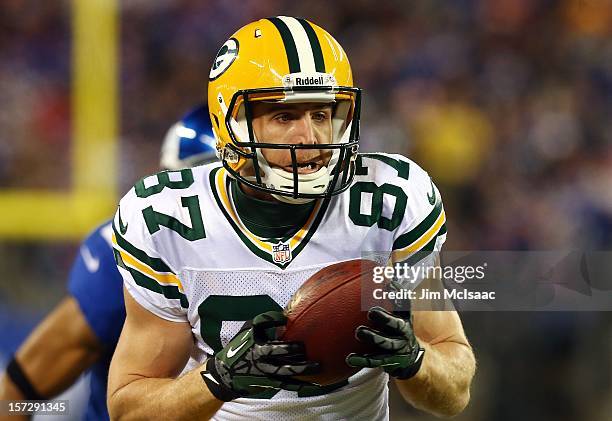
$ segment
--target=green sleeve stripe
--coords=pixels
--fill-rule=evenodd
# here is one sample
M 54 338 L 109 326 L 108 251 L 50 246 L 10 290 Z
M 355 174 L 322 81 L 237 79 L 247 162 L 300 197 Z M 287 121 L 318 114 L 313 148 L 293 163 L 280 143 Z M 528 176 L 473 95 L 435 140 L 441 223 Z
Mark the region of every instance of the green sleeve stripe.
M 169 285 L 161 285 L 155 280 L 149 277 L 135 269 L 127 266 L 123 261 L 120 254 L 117 250 L 113 250 L 117 264 L 121 267 L 129 272 L 133 278 L 136 284 L 151 291 L 158 293 L 169 299 L 176 299 L 180 300 L 181 307 L 188 308 L 189 304 L 186 295 L 180 292 L 177 286 Z
M 440 229 L 440 230 L 437 235 L 437 236 L 441 236 L 446 234 L 447 232 L 446 223 L 444 223 Z
M 159 258 L 151 257 L 141 250 L 129 243 L 125 238 L 121 236 L 115 225 L 114 220 L 112 225 L 115 235 L 117 243 L 119 246 L 132 256 L 153 269 L 158 272 L 175 273 Z
M 394 241 L 392 249 L 395 250 L 402 249 L 413 243 L 426 233 L 435 223 L 442 211 L 442 203 L 439 199 L 434 208 L 426 218 L 413 229 L 408 232 L 401 235 Z M 446 229 L 445 226 L 442 228 Z
M 394 262 L 397 263 L 404 263 L 410 266 L 413 266 L 430 255 L 434 250 L 436 242 L 438 238 L 441 234 L 443 228 L 445 231 L 445 224 L 440 230 L 437 235 L 434 236 L 433 239 L 422 248 L 413 254 L 408 258 L 402 262 Z

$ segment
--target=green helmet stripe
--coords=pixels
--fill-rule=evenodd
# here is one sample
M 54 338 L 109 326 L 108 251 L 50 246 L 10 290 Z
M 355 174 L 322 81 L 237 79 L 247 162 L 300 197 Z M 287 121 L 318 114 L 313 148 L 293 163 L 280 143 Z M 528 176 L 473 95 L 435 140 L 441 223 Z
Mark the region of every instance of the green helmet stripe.
M 288 61 L 289 69 L 289 73 L 297 73 L 301 71 L 299 58 L 295 42 L 287 25 L 280 19 L 276 17 L 268 18 L 271 23 L 273 23 L 279 32 L 283 41 Z
M 314 58 L 315 66 L 317 72 L 325 73 L 325 64 L 323 55 L 320 43 L 318 38 L 312 26 L 309 22 L 302 18 L 297 18 L 297 19 L 304 29 L 306 33 L 310 43 Z

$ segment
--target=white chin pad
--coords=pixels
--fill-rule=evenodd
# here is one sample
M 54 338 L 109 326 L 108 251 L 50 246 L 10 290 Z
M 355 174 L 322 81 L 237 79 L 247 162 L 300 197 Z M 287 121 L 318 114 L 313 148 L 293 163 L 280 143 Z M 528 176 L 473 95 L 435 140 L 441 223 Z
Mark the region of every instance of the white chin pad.
M 313 173 L 309 174 L 298 174 L 298 193 L 324 193 L 329 183 L 330 179 L 328 168 L 325 166 Z M 266 179 L 273 179 L 280 182 L 285 181 L 283 184 L 275 185 L 276 188 L 293 194 L 293 173 L 277 168 L 270 168 L 274 175 L 273 177 L 266 177 Z M 286 203 L 301 204 L 310 202 L 315 199 L 307 198 L 296 198 L 273 194 L 272 196 L 278 200 Z
M 308 174 L 298 174 L 298 193 L 324 193 L 329 183 L 329 174 L 328 169 L 325 165 L 315 172 Z M 289 172 L 279 168 L 274 168 L 268 167 L 271 173 L 264 175 L 264 183 L 273 185 L 274 188 L 292 193 L 293 193 L 293 181 L 294 177 L 292 172 Z

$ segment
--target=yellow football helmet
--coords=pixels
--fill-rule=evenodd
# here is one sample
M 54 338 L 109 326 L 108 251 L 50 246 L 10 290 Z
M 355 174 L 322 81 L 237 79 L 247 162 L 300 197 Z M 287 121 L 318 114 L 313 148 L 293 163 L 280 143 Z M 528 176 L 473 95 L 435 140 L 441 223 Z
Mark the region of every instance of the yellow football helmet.
M 325 30 L 304 19 L 282 16 L 255 21 L 241 28 L 224 43 L 217 54 L 209 74 L 208 103 L 217 143 L 217 153 L 224 166 L 233 177 L 253 188 L 270 193 L 279 200 L 297 203 L 330 196 L 346 190 L 352 181 L 358 147 L 361 90 L 353 86 L 352 73 L 348 58 L 339 43 Z M 310 145 L 262 143 L 255 138 L 251 120 L 253 101 L 300 103 L 324 102 L 333 104 L 331 143 Z M 332 155 L 328 164 L 312 174 L 298 174 L 295 150 L 319 149 Z M 291 150 L 293 172 L 269 166 L 261 151 L 266 148 Z M 253 176 L 241 175 L 240 170 L 251 165 Z

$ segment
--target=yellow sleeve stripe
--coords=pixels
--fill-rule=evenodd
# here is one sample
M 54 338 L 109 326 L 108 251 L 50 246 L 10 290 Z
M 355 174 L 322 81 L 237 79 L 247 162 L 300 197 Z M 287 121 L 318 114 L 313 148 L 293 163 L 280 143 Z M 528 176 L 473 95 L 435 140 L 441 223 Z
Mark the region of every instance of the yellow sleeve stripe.
M 119 252 L 124 263 L 132 268 L 153 279 L 162 285 L 176 285 L 183 294 L 184 290 L 181 282 L 175 274 L 171 273 L 159 273 L 141 262 L 123 250 L 120 249 L 117 244 L 115 235 L 113 235 L 112 240 L 116 250 Z
M 176 275 L 170 273 L 168 274 L 162 274 L 155 272 L 147 266 L 138 261 L 128 254 L 123 251 L 119 250 L 119 252 L 125 264 L 142 273 L 156 280 L 159 284 L 164 285 L 176 285 L 183 294 L 184 290 L 182 284 Z

